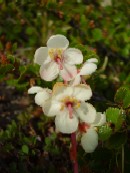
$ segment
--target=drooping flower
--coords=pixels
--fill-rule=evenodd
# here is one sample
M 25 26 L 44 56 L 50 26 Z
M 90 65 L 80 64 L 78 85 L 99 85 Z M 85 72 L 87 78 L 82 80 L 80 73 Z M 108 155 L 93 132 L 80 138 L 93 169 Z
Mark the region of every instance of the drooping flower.
M 80 50 L 78 49 L 72 48 L 68 48 L 69 44 L 69 42 L 67 38 L 63 35 L 57 34 L 59 35 L 55 35 L 51 36 L 47 42 L 47 47 L 40 47 L 40 48 L 36 50 L 34 57 L 34 62 L 40 65 L 40 72 L 41 78 L 47 81 L 51 81 L 55 79 L 60 75 L 65 81 L 69 81 L 74 78 L 77 72 L 76 66 L 74 65 L 78 64 L 81 64 L 83 60 L 83 56 Z
M 80 129 L 82 132 L 83 133 L 81 139 L 81 144 L 86 153 L 90 153 L 94 151 L 98 144 L 98 134 L 95 128 L 96 126 L 100 126 L 106 123 L 106 115 L 99 112 L 98 111 L 96 118 L 94 122 L 90 124 L 88 123 L 86 123 L 84 122 L 79 125 Z
M 90 58 L 92 59 L 88 59 L 83 65 L 80 70 L 77 71 L 77 74 L 74 79 L 70 81 L 70 84 L 74 86 L 75 85 L 76 85 L 80 84 L 82 80 L 82 76 L 86 75 L 90 75 L 94 72 L 95 72 L 97 68 L 97 64 L 95 64 L 99 61 L 95 58 Z
M 92 123 L 95 121 L 96 117 L 96 111 L 94 107 L 89 103 L 86 103 L 85 101 L 90 99 L 91 95 L 92 97 L 92 92 L 90 87 L 87 85 L 69 86 L 61 83 L 57 83 L 54 87 L 52 93 L 52 97 L 45 102 L 42 107 L 45 114 L 45 115 L 50 116 L 56 116 L 55 121 L 56 129 L 61 132 L 64 133 L 72 133 L 76 131 L 78 127 L 79 121 L 80 120 L 84 121 L 88 123 Z
M 28 94 L 36 94 L 35 97 L 35 103 L 39 105 L 40 106 L 42 106 L 45 102 L 47 99 L 51 98 L 52 91 L 51 90 L 47 88 L 43 88 L 38 86 L 34 86 L 32 87 L 28 90 Z

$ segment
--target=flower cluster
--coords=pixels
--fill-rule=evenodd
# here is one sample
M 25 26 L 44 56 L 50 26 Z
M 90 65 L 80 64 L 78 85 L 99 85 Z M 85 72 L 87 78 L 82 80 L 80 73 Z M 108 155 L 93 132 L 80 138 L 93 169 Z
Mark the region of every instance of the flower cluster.
M 69 42 L 65 36 L 61 35 L 55 35 L 50 37 L 47 43 L 47 47 L 42 47 L 36 50 L 34 58 L 34 62 L 40 65 L 40 74 L 41 78 L 47 81 L 51 81 L 55 79 L 60 75 L 64 81 L 64 83 L 58 82 L 54 85 L 52 90 L 47 88 L 43 88 L 38 86 L 31 87 L 28 91 L 29 94 L 35 94 L 35 103 L 42 107 L 42 109 L 45 115 L 51 117 L 55 116 L 55 121 L 56 131 L 69 134 L 76 132 L 81 135 L 81 144 L 85 151 L 89 153 L 94 151 L 98 144 L 98 135 L 95 127 L 99 126 L 104 124 L 106 120 L 105 114 L 97 113 L 93 105 L 87 102 L 92 96 L 92 91 L 89 85 L 83 83 L 83 76 L 92 74 L 97 68 L 96 63 L 99 61 L 95 58 L 88 59 L 81 67 L 81 69 L 77 69 L 76 64 L 83 64 L 83 57 L 82 52 L 78 49 L 72 48 L 68 48 Z

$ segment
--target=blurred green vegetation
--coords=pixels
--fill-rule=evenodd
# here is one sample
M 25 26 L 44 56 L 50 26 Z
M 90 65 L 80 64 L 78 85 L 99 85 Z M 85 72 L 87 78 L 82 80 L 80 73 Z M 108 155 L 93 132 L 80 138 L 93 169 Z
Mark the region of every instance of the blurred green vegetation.
M 6 0 L 0 0 L 0 91 L 0 172 L 5 173 L 24 173 L 42 172 L 49 173 L 72 173 L 72 166 L 69 157 L 69 135 L 56 134 L 54 131 L 54 124 L 53 119 L 47 118 L 43 115 L 42 110 L 34 104 L 33 97 L 27 95 L 27 91 L 30 86 L 35 85 L 52 88 L 55 81 L 48 83 L 40 79 L 39 72 L 39 66 L 33 63 L 33 58 L 35 50 L 41 46 L 46 46 L 46 42 L 51 35 L 60 34 L 66 35 L 70 42 L 70 47 L 77 47 L 83 52 L 84 60 L 95 57 L 99 59 L 98 70 L 86 80 L 92 88 L 93 92 L 92 103 L 98 111 L 102 112 L 106 111 L 107 119 L 107 123 L 98 129 L 99 137 L 99 145 L 93 154 L 85 154 L 79 143 L 78 148 L 78 157 L 80 173 L 120 173 L 122 169 L 122 162 L 124 165 L 124 173 L 130 173 L 130 107 L 130 0 L 112 0 L 112 5 L 108 6 L 102 6 L 102 0 L 73 0 L 69 1 L 65 0 L 16 0 L 12 1 Z M 125 158 L 123 158 L 123 151 L 125 154 Z

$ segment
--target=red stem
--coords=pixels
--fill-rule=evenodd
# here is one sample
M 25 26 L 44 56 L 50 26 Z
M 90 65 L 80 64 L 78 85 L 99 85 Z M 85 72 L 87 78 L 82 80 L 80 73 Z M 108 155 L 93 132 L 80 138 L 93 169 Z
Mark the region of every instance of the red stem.
M 73 167 L 74 173 L 78 173 L 78 168 L 77 155 L 77 148 L 76 137 L 76 133 L 75 132 L 71 134 L 71 146 L 72 144 L 71 149 L 71 159 L 73 163 Z

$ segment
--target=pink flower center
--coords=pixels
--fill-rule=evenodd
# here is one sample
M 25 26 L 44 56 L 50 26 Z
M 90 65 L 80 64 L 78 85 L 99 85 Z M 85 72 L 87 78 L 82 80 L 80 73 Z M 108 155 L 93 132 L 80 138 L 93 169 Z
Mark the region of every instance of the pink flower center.
M 71 119 L 73 118 L 73 103 L 69 101 L 67 102 L 66 103 L 66 107 L 68 108 L 70 120 Z
M 86 133 L 87 131 L 90 127 L 90 125 L 84 122 L 83 123 L 79 123 L 79 131 L 82 132 Z
M 59 110 L 64 110 L 64 108 L 68 108 L 67 109 L 69 113 L 69 118 L 72 119 L 74 115 L 73 114 L 73 110 L 78 109 L 80 106 L 80 101 L 75 98 L 76 97 L 71 96 L 67 96 L 61 100 L 61 109 Z
M 57 55 L 54 59 L 55 61 L 58 65 L 60 70 L 63 70 L 63 67 L 61 57 L 60 59 Z

